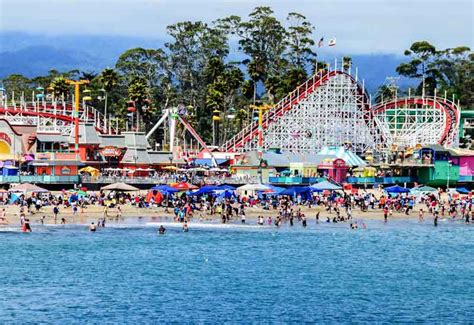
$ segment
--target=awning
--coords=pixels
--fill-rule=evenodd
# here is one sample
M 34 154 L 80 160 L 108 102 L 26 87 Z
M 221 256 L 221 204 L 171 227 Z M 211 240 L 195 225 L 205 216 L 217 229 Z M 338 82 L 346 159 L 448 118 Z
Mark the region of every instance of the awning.
M 212 159 L 210 158 L 202 158 L 198 159 L 194 159 L 194 163 L 195 165 L 199 165 L 213 167 Z M 217 164 L 220 165 L 224 164 L 230 160 L 226 159 L 216 159 Z
M 36 137 L 38 141 L 43 142 L 63 143 L 67 143 L 69 142 L 67 137 L 60 134 L 37 134 Z
M 29 164 L 33 166 L 84 166 L 85 164 L 79 161 L 67 160 L 61 161 L 63 160 L 36 160 L 29 163 Z

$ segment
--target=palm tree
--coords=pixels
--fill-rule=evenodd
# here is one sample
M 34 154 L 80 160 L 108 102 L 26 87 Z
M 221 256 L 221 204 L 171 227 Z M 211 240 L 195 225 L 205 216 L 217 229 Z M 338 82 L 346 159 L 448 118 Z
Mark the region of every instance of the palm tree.
M 105 68 L 101 73 L 99 77 L 99 80 L 102 85 L 103 89 L 107 92 L 109 92 L 116 87 L 117 87 L 120 81 L 120 76 L 114 69 L 110 68 Z
M 66 98 L 69 90 L 69 85 L 66 80 L 67 79 L 62 76 L 60 76 L 53 79 L 49 87 L 51 91 L 54 98 L 57 99 L 63 96 Z

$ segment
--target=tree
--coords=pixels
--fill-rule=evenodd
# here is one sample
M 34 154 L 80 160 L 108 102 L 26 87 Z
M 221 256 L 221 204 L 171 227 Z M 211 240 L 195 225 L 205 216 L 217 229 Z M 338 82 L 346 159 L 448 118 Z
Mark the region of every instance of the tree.
M 378 88 L 375 100 L 376 103 L 380 103 L 385 101 L 389 101 L 393 99 L 395 95 L 395 90 L 394 88 L 387 85 L 383 85 Z
M 291 69 L 302 71 L 310 71 L 314 69 L 317 55 L 312 48 L 315 44 L 312 35 L 314 28 L 310 22 L 306 18 L 306 17 L 298 13 L 293 12 L 288 14 L 287 21 L 291 22 L 289 28 L 288 26 L 287 41 L 288 47 L 285 56 L 294 68 Z
M 6 90 L 8 98 L 11 100 L 15 99 L 17 100 L 23 95 L 28 95 L 29 92 L 32 91 L 32 81 L 26 77 L 22 75 L 18 74 L 11 74 L 6 78 L 2 80 L 3 86 Z
M 396 69 L 397 73 L 403 76 L 420 79 L 421 77 L 421 82 L 417 89 L 418 94 L 432 95 L 437 85 L 438 72 L 435 64 L 437 53 L 438 53 L 435 47 L 427 41 L 420 41 L 412 44 L 409 50 L 405 51 L 404 55 L 411 57 L 411 62 L 400 64 Z
M 123 74 L 126 80 L 130 81 L 138 76 L 144 78 L 151 87 L 158 85 L 160 80 L 165 74 L 167 62 L 167 57 L 162 49 L 152 49 L 135 48 L 128 50 L 121 55 L 116 63 L 116 69 Z
M 65 77 L 61 76 L 54 78 L 49 87 L 49 89 L 54 99 L 58 99 L 63 97 L 63 95 L 66 99 L 70 89 Z

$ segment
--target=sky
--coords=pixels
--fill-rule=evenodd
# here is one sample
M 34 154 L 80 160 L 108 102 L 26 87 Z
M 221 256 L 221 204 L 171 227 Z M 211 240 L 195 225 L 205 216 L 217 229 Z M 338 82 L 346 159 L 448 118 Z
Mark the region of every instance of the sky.
M 441 49 L 463 45 L 474 47 L 474 0 L 281 0 L 265 1 L 243 0 L 68 0 L 0 0 L 0 31 L 18 31 L 31 33 L 61 35 L 65 34 L 135 36 L 166 40 L 166 26 L 184 20 L 211 22 L 216 19 L 230 15 L 238 15 L 244 17 L 256 6 L 265 5 L 272 7 L 277 17 L 283 21 L 288 12 L 297 12 L 306 16 L 316 28 L 314 35 L 316 42 L 321 36 L 327 40 L 336 36 L 338 49 L 343 52 L 356 54 L 375 53 L 395 53 L 400 54 L 416 40 L 428 40 Z

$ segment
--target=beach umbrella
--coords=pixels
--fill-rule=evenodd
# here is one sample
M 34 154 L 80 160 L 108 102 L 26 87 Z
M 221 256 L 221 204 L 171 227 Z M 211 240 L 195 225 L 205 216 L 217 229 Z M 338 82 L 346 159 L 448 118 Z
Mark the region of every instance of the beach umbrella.
M 437 189 L 429 186 L 420 186 L 413 188 L 409 191 L 414 194 L 421 193 L 437 193 L 438 191 Z
M 265 194 L 278 194 L 285 190 L 285 188 L 281 187 L 279 187 L 269 184 L 270 189 L 262 191 L 258 191 Z
M 50 191 L 33 184 L 28 183 L 24 183 L 13 187 L 8 190 L 11 192 L 15 192 L 34 193 L 45 193 Z
M 89 166 L 79 169 L 79 173 L 85 172 L 90 174 L 90 175 L 95 177 L 99 175 L 100 173 L 100 171 L 96 168 Z
M 164 194 L 170 194 L 174 193 L 179 192 L 179 190 L 172 187 L 168 185 L 157 185 L 153 187 L 149 190 L 155 191 L 159 191 L 163 193 Z M 165 192 L 167 193 L 164 193 Z
M 385 188 L 385 191 L 388 193 L 406 193 L 410 192 L 410 189 L 409 189 L 396 185 L 394 186 L 393 186 Z
M 125 183 L 121 182 L 117 182 L 100 188 L 102 189 L 100 190 L 107 190 L 126 191 L 138 191 L 139 189 L 135 187 Z
M 326 180 L 325 180 L 318 183 L 311 185 L 310 188 L 312 191 L 321 192 L 325 190 L 341 190 L 342 188 L 342 187 L 338 185 L 333 183 Z
M 170 186 L 180 191 L 184 191 L 192 189 L 197 189 L 198 187 L 192 184 L 186 183 L 187 182 L 182 182 L 180 183 L 172 183 Z

